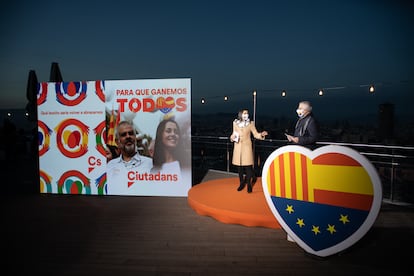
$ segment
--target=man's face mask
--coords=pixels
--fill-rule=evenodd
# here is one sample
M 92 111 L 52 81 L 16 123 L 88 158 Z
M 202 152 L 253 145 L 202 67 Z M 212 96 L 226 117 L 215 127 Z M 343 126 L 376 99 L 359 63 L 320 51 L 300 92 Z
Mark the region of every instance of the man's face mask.
M 301 118 L 305 115 L 305 110 L 301 108 L 298 108 L 296 111 L 296 112 L 300 119 Z
M 243 115 L 242 113 L 242 118 L 244 121 L 248 120 L 249 116 L 249 114 L 248 113 L 244 113 Z

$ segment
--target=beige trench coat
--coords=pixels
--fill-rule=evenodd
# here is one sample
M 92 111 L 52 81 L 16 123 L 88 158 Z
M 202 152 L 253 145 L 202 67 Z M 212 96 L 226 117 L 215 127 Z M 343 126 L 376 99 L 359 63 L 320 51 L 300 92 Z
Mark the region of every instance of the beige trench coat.
M 237 132 L 240 138 L 238 142 L 234 142 L 234 148 L 233 153 L 232 164 L 238 166 L 244 166 L 253 165 L 253 151 L 252 146 L 251 133 L 257 139 L 264 140 L 264 137 L 257 131 L 253 121 L 252 121 L 246 126 L 240 127 L 237 122 L 237 119 L 233 123 L 233 133 Z

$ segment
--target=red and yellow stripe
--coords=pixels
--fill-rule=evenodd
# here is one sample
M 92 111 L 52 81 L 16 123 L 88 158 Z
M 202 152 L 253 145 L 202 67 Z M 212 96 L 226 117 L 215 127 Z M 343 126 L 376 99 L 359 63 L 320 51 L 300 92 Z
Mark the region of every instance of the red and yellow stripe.
M 287 152 L 281 154 L 274 159 L 269 168 L 267 178 L 268 190 L 270 195 L 285 198 L 340 206 L 365 210 L 369 210 L 373 199 L 373 186 L 370 178 L 364 167 L 363 167 L 355 160 L 345 155 L 338 153 L 331 153 L 320 155 L 312 160 L 303 154 L 296 152 Z
M 113 109 L 110 116 L 109 127 L 107 139 L 107 144 L 110 145 L 116 145 L 115 138 L 115 122 L 114 115 L 114 111 Z

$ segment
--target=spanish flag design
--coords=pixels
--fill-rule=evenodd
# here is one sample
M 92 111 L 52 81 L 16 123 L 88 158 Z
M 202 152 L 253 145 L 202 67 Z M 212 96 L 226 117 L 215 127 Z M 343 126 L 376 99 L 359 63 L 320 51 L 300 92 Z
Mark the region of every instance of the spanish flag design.
M 262 176 L 263 187 L 267 201 L 278 221 L 295 241 L 302 244 L 308 252 L 323 256 L 331 252 L 331 248 L 344 249 L 347 239 L 351 239 L 353 243 L 365 233 L 372 224 L 379 211 L 382 194 L 378 176 L 375 169 L 364 156 L 350 148 L 339 146 L 326 146 L 314 151 L 298 146 L 288 146 L 277 149 L 266 161 Z

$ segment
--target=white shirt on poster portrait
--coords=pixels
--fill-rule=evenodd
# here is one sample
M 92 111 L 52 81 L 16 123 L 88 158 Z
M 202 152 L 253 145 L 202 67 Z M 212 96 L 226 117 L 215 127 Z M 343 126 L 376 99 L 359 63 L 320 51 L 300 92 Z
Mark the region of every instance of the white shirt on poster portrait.
M 179 161 L 174 161 L 172 162 L 164 163 L 161 168 L 161 173 L 171 174 L 172 175 L 176 175 L 179 182 L 181 179 L 181 169 Z
M 107 195 L 128 195 L 132 194 L 129 183 L 135 180 L 128 179 L 128 175 L 130 171 L 134 172 L 134 177 L 137 173 L 141 174 L 150 173 L 152 166 L 152 159 L 148 157 L 139 155 L 137 152 L 132 159 L 128 162 L 123 161 L 122 156 L 112 160 L 107 164 L 106 173 L 107 171 Z

